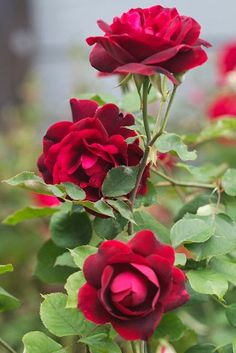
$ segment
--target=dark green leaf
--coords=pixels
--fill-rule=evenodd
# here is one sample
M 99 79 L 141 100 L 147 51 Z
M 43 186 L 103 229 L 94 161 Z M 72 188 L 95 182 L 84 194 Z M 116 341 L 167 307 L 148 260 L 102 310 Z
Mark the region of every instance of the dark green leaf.
M 170 342 L 179 340 L 184 334 L 186 330 L 186 328 L 181 321 L 175 314 L 171 313 L 166 313 L 163 317 L 158 327 L 151 338 L 152 342 L 154 339 L 156 342 L 160 339 L 166 339 Z
M 185 352 L 188 353 L 218 353 L 218 351 L 217 351 L 215 346 L 211 344 L 207 344 L 206 342 L 206 344 L 196 345 L 192 347 L 191 347 Z
M 127 220 L 122 217 L 118 214 L 117 213 L 116 218 L 103 218 L 97 217 L 95 218 L 93 223 L 94 229 L 96 233 L 100 238 L 105 239 L 113 239 L 124 230 L 124 229 L 127 224 Z
M 72 212 L 58 212 L 52 216 L 50 224 L 50 230 L 53 242 L 58 246 L 64 248 L 73 248 L 80 245 L 88 244 L 92 236 L 92 229 L 90 219 L 86 213 Z
M 60 185 L 64 186 L 65 192 L 72 200 L 83 200 L 86 196 L 86 194 L 83 189 L 82 189 L 78 186 L 72 183 L 67 182 Z
M 112 206 L 115 210 L 119 212 L 122 217 L 130 221 L 132 221 L 133 217 L 132 211 L 127 203 L 121 200 L 107 200 L 107 203 Z
M 55 262 L 58 257 L 64 253 L 64 249 L 58 247 L 50 240 L 43 245 L 38 254 L 37 260 L 37 264 L 35 272 L 35 275 L 39 278 L 44 282 L 49 283 L 64 283 L 67 277 L 75 271 L 71 268 L 66 266 L 54 266 Z
M 127 194 L 132 191 L 135 186 L 136 181 L 139 168 L 137 167 L 133 167 L 119 166 L 121 167 L 114 168 L 109 171 L 104 181 L 102 189 L 104 195 L 108 197 L 113 197 L 122 196 Z
M 95 335 L 80 339 L 80 343 L 81 342 L 88 345 L 91 349 L 93 353 L 121 353 L 121 351 L 119 347 L 111 338 L 107 337 L 107 335 L 103 333 L 100 333 Z
M 82 206 L 86 209 L 88 209 L 97 214 L 104 215 L 110 217 L 114 217 L 114 215 L 112 207 L 108 205 L 105 201 L 101 200 L 100 200 L 96 202 L 95 203 L 90 201 L 78 201 L 77 203 Z
M 229 322 L 232 326 L 236 328 L 236 304 L 233 304 L 229 306 L 226 310 L 226 315 Z
M 43 217 L 50 216 L 57 212 L 58 212 L 58 208 L 50 207 L 43 207 L 43 208 L 31 206 L 32 207 L 26 207 L 13 213 L 3 220 L 3 224 L 14 225 L 15 225 L 26 220 Z
M 227 280 L 236 286 L 236 263 L 233 262 L 228 259 L 227 257 L 220 256 L 218 257 L 214 257 L 210 262 L 210 267 L 216 272 L 223 274 Z

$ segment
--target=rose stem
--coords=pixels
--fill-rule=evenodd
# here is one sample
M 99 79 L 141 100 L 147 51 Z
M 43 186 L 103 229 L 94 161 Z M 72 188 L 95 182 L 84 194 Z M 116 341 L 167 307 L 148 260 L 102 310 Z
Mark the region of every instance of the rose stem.
M 0 340 L 0 345 L 2 345 L 8 352 L 13 353 L 17 353 L 14 349 L 7 344 L 1 337 Z
M 158 137 L 160 137 L 164 131 L 167 123 L 170 111 L 177 89 L 177 85 L 174 85 L 168 104 L 162 124 L 159 131 L 151 138 L 150 128 L 149 127 L 147 110 L 148 104 L 149 79 L 149 78 L 145 76 L 143 85 L 142 104 L 141 103 L 143 121 L 145 129 L 146 135 L 146 141 L 144 153 L 143 157 L 141 161 L 134 189 L 131 193 L 130 200 L 131 211 L 133 211 L 138 189 L 148 160 L 149 153 L 150 147 L 152 147 Z M 133 224 L 129 221 L 128 228 L 128 233 L 130 236 L 133 232 Z

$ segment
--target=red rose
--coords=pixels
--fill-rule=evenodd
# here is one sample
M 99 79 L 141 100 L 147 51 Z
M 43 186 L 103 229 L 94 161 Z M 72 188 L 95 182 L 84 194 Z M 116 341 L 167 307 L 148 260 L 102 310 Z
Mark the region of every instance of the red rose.
M 132 9 L 120 17 L 115 17 L 111 26 L 99 19 L 98 25 L 103 31 L 105 35 L 86 38 L 89 45 L 96 44 L 91 53 L 90 58 L 91 65 L 101 72 L 108 72 L 125 74 L 130 73 L 139 74 L 148 76 L 153 75 L 157 72 L 164 73 L 176 83 L 173 74 L 182 73 L 197 66 L 202 65 L 207 59 L 207 55 L 201 46 L 210 47 L 209 43 L 199 38 L 201 27 L 195 20 L 189 17 L 179 15 L 178 11 L 174 8 L 166 8 L 159 5 L 144 9 Z
M 60 205 L 60 202 L 57 197 L 48 195 L 33 193 L 32 194 L 33 200 L 36 205 L 42 207 L 47 207 L 56 206 Z
M 101 188 L 105 177 L 110 169 L 121 165 L 130 166 L 138 165 L 143 155 L 143 151 L 140 149 L 138 139 L 129 144 L 126 141 L 127 138 L 136 136 L 136 132 L 126 127 L 134 124 L 134 117 L 130 114 L 123 115 L 115 104 L 107 104 L 101 107 L 94 101 L 71 99 L 71 105 L 73 117 L 73 122 L 63 121 L 56 123 L 49 128 L 43 140 L 43 152 L 38 161 L 38 167 L 46 183 L 55 184 L 66 182 L 71 182 L 81 187 L 86 193 L 86 199 L 96 201 L 102 197 Z M 142 194 L 146 192 L 146 182 L 149 172 L 147 167 L 139 188 L 139 193 Z
M 234 71 L 236 71 L 236 41 L 228 43 L 220 50 L 218 60 L 218 65 L 221 78 L 221 80 L 223 83 L 227 81 L 228 75 Z
M 236 94 L 230 94 L 226 95 L 223 95 L 216 98 L 210 105 L 208 109 L 208 115 L 211 121 L 212 120 L 223 118 L 227 116 L 228 117 L 236 118 Z
M 158 165 L 159 164 L 166 168 L 170 171 L 172 171 L 174 168 L 177 162 L 177 158 L 170 153 L 162 153 L 158 152 L 157 155 L 157 167 Z
M 79 290 L 78 297 L 78 306 L 87 319 L 99 324 L 104 324 L 110 322 L 115 330 L 124 338 L 128 340 L 145 339 L 151 336 L 161 319 L 164 312 L 175 309 L 189 300 L 189 296 L 185 288 L 185 277 L 184 273 L 173 265 L 175 255 L 172 247 L 159 242 L 151 231 L 145 230 L 139 232 L 126 244 L 116 240 L 106 241 L 101 244 L 97 253 L 88 257 L 85 262 L 83 270 L 87 283 Z

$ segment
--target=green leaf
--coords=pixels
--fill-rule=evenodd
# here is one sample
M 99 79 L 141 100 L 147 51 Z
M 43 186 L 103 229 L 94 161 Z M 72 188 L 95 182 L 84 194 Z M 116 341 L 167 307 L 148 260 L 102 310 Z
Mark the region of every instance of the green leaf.
M 236 169 L 228 169 L 224 175 L 222 181 L 222 185 L 225 191 L 225 193 L 231 196 L 236 196 Z
M 25 348 L 24 353 L 66 353 L 66 350 L 58 343 L 47 336 L 43 333 L 38 331 L 33 331 L 35 332 L 30 332 L 24 335 L 24 336 L 22 340 Z
M 156 344 L 159 339 L 166 339 L 170 342 L 176 341 L 180 339 L 184 334 L 186 330 L 186 328 L 182 322 L 175 314 L 171 313 L 166 313 L 163 317 L 158 327 L 151 338 L 151 341 L 156 341 Z
M 58 256 L 56 259 L 54 266 L 65 266 L 73 268 L 77 268 L 77 267 L 74 262 L 71 254 L 68 250 L 67 252 L 63 253 L 63 254 Z
M 128 204 L 125 202 L 121 200 L 107 200 L 107 203 L 112 206 L 115 210 L 119 212 L 122 217 L 130 221 L 134 220 L 133 219 L 133 215 L 131 210 Z
M 193 290 L 199 293 L 212 295 L 216 295 L 218 297 L 222 299 L 228 289 L 228 283 L 226 278 L 222 275 L 218 273 L 211 270 L 207 270 L 203 269 L 201 270 L 193 271 L 189 271 L 187 274 L 188 279 Z
M 96 233 L 100 238 L 105 239 L 114 239 L 118 234 L 122 233 L 122 232 L 127 224 L 127 220 L 122 217 L 118 214 L 117 213 L 116 218 L 103 218 L 97 217 L 95 218 L 93 223 L 94 229 Z
M 90 331 L 94 326 L 94 325 L 85 320 L 83 314 L 76 308 L 66 308 L 67 300 L 67 296 L 62 293 L 54 293 L 47 295 L 43 296 L 44 300 L 41 305 L 40 312 L 40 316 L 43 323 L 46 328 L 53 334 L 59 337 L 69 336 L 74 335 L 83 335 Z
M 165 226 L 160 223 L 152 216 L 148 213 L 144 211 L 139 211 L 134 213 L 134 219 L 135 223 L 134 228 L 135 232 L 140 231 L 138 230 L 148 229 L 154 232 L 158 239 L 162 242 L 170 244 L 170 236 L 169 231 Z
M 174 265 L 177 266 L 184 266 L 186 264 L 187 260 L 186 255 L 182 253 L 176 253 L 175 256 L 175 261 Z
M 76 265 L 77 266 L 81 269 L 83 268 L 84 261 L 85 261 L 87 257 L 91 255 L 96 253 L 98 249 L 95 247 L 88 245 L 83 245 L 85 246 L 80 246 L 74 249 L 70 250 L 71 254 Z
M 188 249 L 191 251 L 197 256 L 197 260 L 201 260 L 215 256 L 223 255 L 228 253 L 235 249 L 236 249 L 236 239 L 235 235 L 236 231 L 236 225 L 228 216 L 221 214 L 215 216 L 215 223 L 216 229 L 214 235 L 210 239 L 205 242 L 201 244 L 192 244 L 188 245 Z M 212 219 L 211 217 L 208 219 Z
M 103 183 L 102 190 L 104 195 L 108 197 L 116 197 L 125 195 L 132 191 L 135 186 L 138 172 L 139 168 L 136 166 L 137 167 L 133 167 L 119 166 L 121 167 L 114 168 L 109 171 Z
M 170 236 L 172 243 L 172 247 L 177 247 L 182 244 L 187 243 L 202 243 L 208 240 L 215 232 L 215 228 L 214 224 L 211 224 L 208 219 L 206 220 L 198 218 L 193 219 L 184 219 L 180 220 L 176 223 L 174 225 L 171 230 Z
M 232 326 L 236 328 L 236 304 L 233 304 L 229 306 L 226 310 L 226 316 L 229 322 Z
M 187 147 L 184 143 L 181 137 L 175 134 L 171 133 L 169 134 L 164 134 L 160 136 L 157 140 L 155 144 L 156 147 L 159 152 L 164 153 L 172 151 L 176 152 L 180 159 L 185 160 L 183 161 L 191 160 L 195 160 L 197 157 L 196 151 L 188 151 Z
M 80 99 L 87 99 L 96 101 L 99 105 L 103 105 L 107 103 L 117 103 L 117 98 L 109 94 L 103 93 L 98 93 L 100 94 L 94 93 L 82 93 L 84 94 L 79 93 L 79 94 Z
M 0 275 L 8 272 L 13 272 L 13 268 L 12 264 L 7 264 L 5 265 L 0 265 Z
M 62 186 L 63 186 L 67 195 L 73 200 L 83 200 L 86 196 L 86 194 L 83 189 L 82 189 L 78 186 L 72 183 L 66 182 L 62 184 L 59 185 Z
M 236 263 L 235 263 L 231 261 L 226 257 L 222 257 L 215 257 L 212 259 L 211 260 L 209 264 L 210 264 L 211 269 L 217 272 L 222 274 L 227 280 L 236 286 Z
M 92 235 L 92 229 L 90 219 L 86 213 L 72 212 L 58 212 L 52 216 L 50 224 L 50 230 L 52 239 L 55 244 L 60 247 L 65 248 L 73 248 L 80 245 L 88 244 L 91 239 Z
M 194 346 L 189 348 L 186 352 L 187 353 L 215 353 L 219 352 L 217 351 L 215 346 L 214 345 L 205 343 L 206 344 L 202 344 L 196 345 Z
M 82 270 L 71 275 L 67 280 L 66 285 L 65 283 L 65 288 L 67 292 L 68 296 L 66 308 L 77 308 L 78 300 L 78 292 L 79 290 L 85 282 L 86 283 Z
M 20 305 L 20 301 L 16 298 L 10 294 L 1 287 L 0 288 L 0 312 L 2 312 L 17 309 Z
M 72 274 L 75 271 L 71 268 L 66 266 L 54 266 L 55 262 L 58 257 L 64 253 L 64 249 L 58 247 L 49 239 L 41 248 L 38 254 L 37 259 L 37 264 L 35 272 L 35 275 L 39 278 L 44 282 L 49 283 L 64 283 L 68 276 Z
M 86 209 L 88 209 L 98 214 L 103 215 L 110 217 L 114 217 L 114 215 L 112 207 L 108 205 L 105 201 L 101 200 L 100 200 L 96 202 L 95 203 L 90 201 L 77 201 L 77 205 L 78 204 L 82 206 Z
M 229 344 L 223 347 L 219 348 L 219 353 L 234 353 L 232 344 Z
M 121 353 L 121 351 L 119 347 L 111 338 L 107 337 L 107 335 L 103 333 L 100 333 L 95 335 L 80 339 L 79 341 L 83 343 L 88 345 L 93 353 Z
M 12 186 L 17 186 L 37 193 L 49 195 L 54 195 L 58 197 L 63 197 L 64 193 L 60 190 L 60 188 L 55 185 L 49 185 L 45 183 L 44 182 L 39 176 L 35 175 L 35 173 L 31 172 L 25 171 L 7 180 L 2 181 Z
M 57 212 L 58 212 L 59 209 L 54 207 L 42 207 L 44 208 L 31 206 L 19 210 L 5 218 L 2 223 L 4 224 L 11 225 L 15 225 L 26 220 L 43 217 L 50 216 Z

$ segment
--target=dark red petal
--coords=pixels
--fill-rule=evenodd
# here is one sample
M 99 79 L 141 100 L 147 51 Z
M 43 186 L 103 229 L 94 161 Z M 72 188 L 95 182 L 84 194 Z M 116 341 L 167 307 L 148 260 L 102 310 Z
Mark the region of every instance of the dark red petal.
M 157 277 L 156 276 L 155 272 L 149 267 L 139 264 L 131 263 L 132 266 L 140 272 L 153 284 L 157 287 L 159 287 L 159 282 Z
M 128 246 L 136 253 L 141 255 L 145 257 L 149 256 L 153 254 L 159 255 L 159 256 L 164 258 L 172 264 L 174 263 L 175 259 L 175 255 L 174 250 L 171 246 L 163 244 L 164 243 L 159 242 L 152 231 L 148 230 L 143 230 L 136 233 L 136 235 L 128 242 Z
M 109 135 L 110 135 L 117 131 L 117 127 L 119 127 L 119 108 L 114 104 L 105 104 L 97 110 L 96 114 L 96 118 L 98 118 L 103 125 Z
M 109 73 L 113 72 L 120 63 L 107 53 L 105 49 L 99 44 L 96 44 L 92 50 L 89 57 L 91 65 L 96 69 L 100 71 L 105 73 Z
M 98 107 L 98 103 L 94 101 L 90 100 L 79 100 L 75 98 L 71 98 L 73 99 L 70 99 L 70 104 L 72 112 L 73 117 L 73 121 L 76 122 L 84 118 L 90 117 L 90 118 L 94 116 L 96 111 Z
M 146 316 L 138 318 L 133 318 L 130 320 L 121 320 L 112 318 L 111 323 L 114 329 L 118 332 L 120 336 L 127 340 L 139 340 L 137 339 L 147 340 L 151 336 L 158 325 L 162 317 L 163 313 L 163 309 L 160 304 L 153 312 Z
M 200 47 L 193 47 L 193 48 L 187 51 L 181 51 L 173 58 L 169 60 L 165 63 L 162 65 L 169 71 L 175 73 L 179 73 L 184 72 L 193 68 L 201 65 L 205 62 L 207 61 L 208 57 L 205 51 Z
M 97 324 L 104 324 L 110 321 L 110 316 L 106 311 L 100 302 L 98 296 L 97 290 L 93 287 L 87 283 L 81 287 L 78 294 L 78 307 L 82 312 L 86 318 L 87 319 Z
M 163 303 L 165 311 L 169 311 L 175 309 L 180 306 L 184 305 L 189 299 L 189 295 L 185 287 L 185 283 L 186 279 L 185 274 L 179 269 L 175 267 L 173 269 L 173 280 L 171 291 L 167 297 L 165 299 L 164 303 Z
M 84 264 L 83 270 L 86 280 L 92 285 L 97 288 L 100 288 L 101 284 L 101 277 L 104 269 L 110 262 L 114 255 L 119 256 L 125 256 L 127 260 L 129 256 L 132 253 L 129 247 L 125 244 L 119 241 L 115 240 L 109 240 L 111 241 L 106 241 L 101 244 L 98 250 L 97 254 L 92 255 L 87 258 Z
M 50 147 L 54 144 L 58 143 L 59 142 L 69 133 L 71 128 L 73 125 L 73 123 L 68 121 L 60 121 L 50 126 L 45 135 L 43 141 L 43 151 L 46 152 L 47 152 Z
M 160 301 L 165 300 L 166 297 L 170 292 L 172 285 L 173 268 L 170 262 L 166 259 L 157 255 L 152 255 L 146 258 L 146 259 L 151 267 L 155 272 L 159 281 L 160 287 L 160 295 L 159 299 Z
M 172 58 L 182 49 L 186 49 L 185 48 L 189 49 L 191 47 L 181 44 L 183 45 L 179 45 L 166 49 L 155 54 L 142 61 L 142 64 L 149 65 L 155 65 L 155 66 Z

